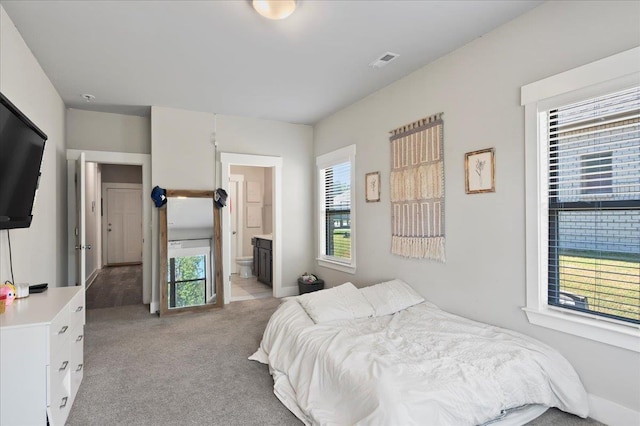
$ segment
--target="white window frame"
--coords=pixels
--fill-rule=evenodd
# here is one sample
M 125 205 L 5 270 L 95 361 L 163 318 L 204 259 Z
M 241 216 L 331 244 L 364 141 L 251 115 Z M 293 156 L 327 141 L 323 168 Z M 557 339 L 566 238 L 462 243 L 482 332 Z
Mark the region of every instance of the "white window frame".
M 316 157 L 316 181 L 317 203 L 318 253 L 317 261 L 319 266 L 325 267 L 352 274 L 356 273 L 356 226 L 355 167 L 356 145 L 353 144 L 320 156 Z M 320 170 L 345 162 L 350 162 L 350 200 L 351 204 L 350 209 L 350 244 L 351 260 L 348 262 L 338 258 L 326 255 L 325 250 L 326 246 L 325 227 L 325 218 L 324 181 L 320 177 Z
M 640 84 L 640 47 L 638 47 L 521 87 L 521 105 L 525 106 L 525 164 L 526 186 L 526 306 L 524 310 L 530 323 L 544 327 L 634 351 L 640 353 L 640 326 L 590 314 L 550 306 L 547 302 L 548 206 L 546 144 L 545 124 L 540 118 L 548 108 L 610 93 Z

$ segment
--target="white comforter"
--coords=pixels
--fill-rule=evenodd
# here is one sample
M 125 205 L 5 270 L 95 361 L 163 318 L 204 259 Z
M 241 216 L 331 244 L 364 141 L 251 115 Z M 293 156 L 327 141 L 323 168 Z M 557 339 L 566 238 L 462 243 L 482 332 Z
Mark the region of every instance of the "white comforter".
M 541 404 L 586 417 L 588 413 L 587 395 L 575 371 L 565 358 L 551 348 L 522 334 L 472 321 L 445 312 L 427 301 L 392 315 L 315 324 L 296 300 L 289 300 L 281 304 L 268 323 L 259 350 L 250 358 L 268 364 L 274 379 L 274 391 L 280 400 L 306 424 L 323 425 L 478 425 L 499 417 L 501 412 L 528 404 Z

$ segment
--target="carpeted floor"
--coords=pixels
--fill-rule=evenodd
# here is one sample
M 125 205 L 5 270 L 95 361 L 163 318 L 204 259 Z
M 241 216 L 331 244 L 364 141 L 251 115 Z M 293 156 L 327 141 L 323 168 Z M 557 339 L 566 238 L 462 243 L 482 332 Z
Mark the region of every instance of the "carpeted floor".
M 266 298 L 232 303 L 219 310 L 161 318 L 148 314 L 148 307 L 143 305 L 87 310 L 87 322 L 85 330 L 85 367 L 84 378 L 67 423 L 71 426 L 106 425 L 302 425 L 273 395 L 273 382 L 266 366 L 247 359 L 257 348 L 268 319 L 279 303 L 277 299 Z M 537 426 L 561 425 L 566 426 L 600 425 L 592 420 L 584 420 L 552 409 L 530 424 Z
M 130 305 L 142 304 L 142 265 L 129 265 L 127 266 L 107 266 L 101 269 L 97 276 L 86 292 L 86 305 L 87 309 L 103 308 Z
M 300 425 L 299 421 L 277 400 L 272 390 L 273 382 L 267 366 L 246 359 L 256 350 L 269 317 L 279 303 L 278 299 L 269 298 L 231 303 L 221 310 L 161 318 L 148 314 L 148 308 L 144 305 L 88 310 L 85 334 L 85 369 L 84 378 L 68 419 L 68 426 L 101 425 Z

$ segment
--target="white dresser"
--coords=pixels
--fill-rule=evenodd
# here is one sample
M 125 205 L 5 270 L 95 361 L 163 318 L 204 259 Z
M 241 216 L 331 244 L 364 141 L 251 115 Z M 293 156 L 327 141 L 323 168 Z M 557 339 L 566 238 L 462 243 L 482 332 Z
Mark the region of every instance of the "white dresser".
M 52 426 L 64 425 L 83 376 L 83 358 L 85 311 L 85 296 L 83 287 L 50 288 L 41 294 L 32 294 L 25 298 L 15 300 L 0 317 L 0 426 L 47 425 L 47 417 Z

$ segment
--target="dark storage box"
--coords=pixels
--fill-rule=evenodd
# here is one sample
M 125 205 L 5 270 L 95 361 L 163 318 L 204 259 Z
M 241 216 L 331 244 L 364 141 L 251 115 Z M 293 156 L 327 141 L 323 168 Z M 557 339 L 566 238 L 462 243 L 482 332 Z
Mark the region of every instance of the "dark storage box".
M 299 294 L 309 293 L 315 291 L 324 289 L 324 281 L 321 279 L 311 282 L 306 282 L 301 279 L 303 278 L 298 278 Z

